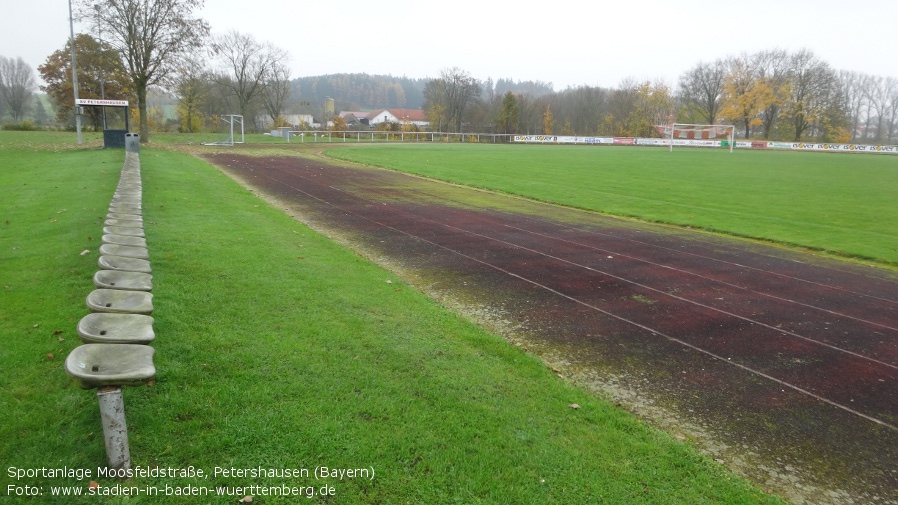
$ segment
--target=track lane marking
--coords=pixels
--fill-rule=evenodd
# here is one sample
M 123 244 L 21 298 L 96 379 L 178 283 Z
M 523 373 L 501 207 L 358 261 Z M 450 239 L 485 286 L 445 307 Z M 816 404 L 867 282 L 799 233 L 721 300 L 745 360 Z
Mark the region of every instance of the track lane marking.
M 348 214 L 382 227 L 424 242 L 543 289 L 556 295 L 600 313 L 676 343 L 766 379 L 827 404 L 855 415 L 893 431 L 898 432 L 898 427 L 805 389 L 702 348 L 678 338 L 575 298 L 543 284 L 451 248 L 347 209 L 264 173 L 264 177 Z M 444 227 L 453 228 L 463 233 L 480 236 L 488 240 L 507 244 L 512 247 L 522 249 L 582 268 L 594 271 L 674 298 L 678 297 L 641 284 L 559 258 L 550 255 L 459 228 L 409 214 L 385 202 L 375 202 L 340 188 L 316 183 L 308 178 L 299 174 L 294 174 L 320 187 L 325 186 L 340 193 L 346 194 L 357 200 L 391 206 L 399 213 L 418 219 L 423 219 Z M 790 335 L 845 353 L 892 368 L 897 367 L 842 349 L 815 341 L 799 335 Z M 733 314 L 729 314 L 734 317 L 758 324 L 789 335 L 789 332 Z M 685 299 L 680 300 L 718 312 L 728 314 L 724 311 Z M 275 169 L 284 173 L 283 169 Z

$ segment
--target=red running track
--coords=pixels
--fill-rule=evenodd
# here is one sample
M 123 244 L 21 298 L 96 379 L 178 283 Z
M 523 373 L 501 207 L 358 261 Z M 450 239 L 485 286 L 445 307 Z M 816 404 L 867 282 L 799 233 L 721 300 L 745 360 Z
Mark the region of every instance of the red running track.
M 719 237 L 617 221 L 603 217 L 452 187 L 388 171 L 343 168 L 295 158 L 262 159 L 218 154 L 213 161 L 320 224 L 357 235 L 368 246 L 414 267 L 422 278 L 445 279 L 446 271 L 470 284 L 469 291 L 480 291 L 483 301 L 501 307 L 532 334 L 590 358 L 571 356 L 571 360 L 602 370 L 617 366 L 609 375 L 633 381 L 625 387 L 661 398 L 670 397 L 671 408 L 713 431 L 729 445 L 740 443 L 777 461 L 776 448 L 805 453 L 790 457 L 802 464 L 812 459 L 831 459 L 818 480 L 838 480 L 840 475 L 863 483 L 858 493 L 887 497 L 898 489 L 898 444 L 898 281 L 889 273 Z

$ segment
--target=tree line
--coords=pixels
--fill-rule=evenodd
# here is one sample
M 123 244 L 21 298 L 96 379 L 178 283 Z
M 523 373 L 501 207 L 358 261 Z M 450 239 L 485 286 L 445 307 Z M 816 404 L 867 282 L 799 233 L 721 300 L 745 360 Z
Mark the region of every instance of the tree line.
M 336 99 L 337 110 L 357 110 L 365 108 L 423 108 L 436 131 L 619 136 L 656 136 L 654 125 L 671 123 L 736 124 L 741 138 L 889 143 L 898 139 L 898 79 L 836 70 L 808 50 L 773 50 L 729 56 L 710 62 L 700 62 L 683 73 L 674 87 L 664 82 L 626 79 L 613 88 L 578 86 L 556 92 L 548 82 L 517 82 L 507 78 L 479 80 L 460 68 L 447 68 L 435 79 L 416 79 L 354 74 L 291 78 L 289 52 L 236 30 L 213 35 L 208 24 L 194 15 L 205 0 L 75 0 L 78 19 L 90 27 L 90 33 L 78 34 L 74 41 L 80 97 L 126 99 L 136 104 L 142 142 L 148 140 L 150 131 L 168 128 L 188 132 L 217 130 L 219 114 L 239 114 L 260 130 L 287 125 L 287 114 L 307 114 L 321 119 L 325 95 Z M 35 73 L 24 61 L 0 56 L 0 118 L 20 122 L 31 109 L 42 117 L 42 102 L 34 101 Z M 45 84 L 42 88 L 56 105 L 57 122 L 68 124 L 73 114 L 71 40 L 37 68 Z M 152 100 L 153 92 L 171 95 L 176 105 L 176 125 L 166 124 L 166 116 Z M 85 108 L 88 126 L 100 128 L 99 111 Z
M 556 135 L 643 137 L 657 136 L 654 126 L 673 123 L 712 124 L 735 124 L 740 137 L 750 139 L 801 141 L 890 143 L 898 140 L 898 79 L 855 72 L 838 71 L 806 49 L 796 51 L 772 50 L 726 57 L 709 63 L 701 62 L 681 74 L 676 89 L 663 82 L 626 79 L 615 88 L 581 86 L 539 95 L 508 91 L 502 94 L 459 68 L 446 69 L 425 87 L 425 109 L 433 125 L 443 130 Z

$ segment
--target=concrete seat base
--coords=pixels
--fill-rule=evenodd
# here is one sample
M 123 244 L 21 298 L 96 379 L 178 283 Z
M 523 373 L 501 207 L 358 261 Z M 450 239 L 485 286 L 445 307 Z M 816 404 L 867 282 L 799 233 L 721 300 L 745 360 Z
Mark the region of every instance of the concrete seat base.
M 148 315 L 153 312 L 152 298 L 153 294 L 142 291 L 134 291 L 103 289 L 96 289 L 87 296 L 86 302 L 87 306 L 91 312 L 116 313 L 143 314 Z
M 149 257 L 147 248 L 114 244 L 102 244 L 99 249 L 101 255 L 111 255 L 148 260 Z
M 153 361 L 154 349 L 149 346 L 133 344 L 83 344 L 72 351 L 68 356 L 65 363 L 66 372 L 84 389 L 90 389 L 108 386 L 132 386 L 141 385 L 156 375 Z
M 98 264 L 101 269 L 108 270 L 119 270 L 137 272 L 152 273 L 150 262 L 146 260 L 113 255 L 101 255 L 98 260 Z
M 84 343 L 111 343 L 148 344 L 154 340 L 155 334 L 153 330 L 154 318 L 148 315 L 132 314 L 100 313 L 93 313 L 86 316 L 79 321 L 77 328 L 78 335 Z
M 152 291 L 152 275 L 147 273 L 113 270 L 100 270 L 95 273 L 93 279 L 95 287 L 101 289 L 112 289 L 142 291 Z

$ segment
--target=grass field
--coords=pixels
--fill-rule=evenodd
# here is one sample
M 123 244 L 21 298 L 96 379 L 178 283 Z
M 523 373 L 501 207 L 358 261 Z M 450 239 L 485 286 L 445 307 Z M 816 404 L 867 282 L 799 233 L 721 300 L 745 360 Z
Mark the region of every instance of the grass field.
M 282 214 L 208 165 L 182 153 L 144 147 L 141 152 L 146 230 L 154 273 L 157 378 L 151 386 L 124 390 L 134 467 L 225 468 L 367 469 L 375 478 L 297 477 L 134 478 L 121 484 L 140 487 L 228 486 L 236 496 L 64 498 L 50 497 L 52 485 L 84 489 L 95 479 L 109 492 L 117 482 L 96 476 L 105 456 L 95 394 L 76 388 L 63 371 L 63 358 L 79 343 L 74 327 L 87 311 L 83 300 L 92 289 L 103 219 L 123 162 L 122 150 L 73 149 L 53 134 L 0 132 L 0 334 L 5 338 L 0 350 L 0 465 L 0 495 L 14 497 L 25 485 L 38 488 L 43 496 L 14 500 L 23 503 L 228 503 L 253 493 L 256 503 L 295 503 L 298 499 L 271 497 L 239 486 L 332 486 L 333 497 L 318 496 L 312 503 L 779 503 L 689 447 L 647 426 L 610 403 L 556 377 L 538 359 L 450 313 L 396 277 Z M 91 478 L 11 478 L 9 469 L 71 468 L 92 471 Z
M 830 153 L 738 151 L 733 154 L 723 150 L 681 149 L 672 152 L 657 148 L 509 145 L 390 144 L 328 149 L 329 156 L 600 212 L 697 228 L 898 265 L 898 204 L 898 156 L 836 155 Z

